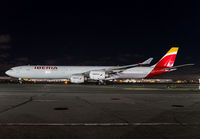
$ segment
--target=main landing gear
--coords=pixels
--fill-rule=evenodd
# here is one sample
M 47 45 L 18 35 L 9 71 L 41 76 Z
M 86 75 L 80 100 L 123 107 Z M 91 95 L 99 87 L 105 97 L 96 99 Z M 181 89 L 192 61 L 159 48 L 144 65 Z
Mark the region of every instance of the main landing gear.
M 106 81 L 104 80 L 99 80 L 98 83 L 98 85 L 106 85 Z
M 23 79 L 21 78 L 18 79 L 19 83 L 19 84 L 23 84 Z

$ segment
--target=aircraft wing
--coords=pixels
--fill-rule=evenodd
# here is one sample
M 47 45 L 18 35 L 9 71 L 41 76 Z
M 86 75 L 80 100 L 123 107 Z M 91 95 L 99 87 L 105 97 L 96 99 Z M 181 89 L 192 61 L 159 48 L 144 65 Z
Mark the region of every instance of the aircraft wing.
M 115 68 L 110 68 L 105 70 L 106 72 L 115 71 L 122 71 L 126 69 L 135 67 L 140 66 L 142 66 L 150 64 L 153 59 L 154 58 L 150 58 L 141 63 L 129 65 L 114 67 Z
M 111 68 L 98 70 L 99 71 L 105 71 L 107 73 L 116 73 L 124 71 L 126 69 L 135 67 L 140 66 L 146 65 L 150 64 L 153 59 L 154 58 L 150 58 L 141 63 L 129 65 L 115 67 Z M 91 71 L 88 71 L 80 74 L 83 75 L 88 76 L 90 72 Z

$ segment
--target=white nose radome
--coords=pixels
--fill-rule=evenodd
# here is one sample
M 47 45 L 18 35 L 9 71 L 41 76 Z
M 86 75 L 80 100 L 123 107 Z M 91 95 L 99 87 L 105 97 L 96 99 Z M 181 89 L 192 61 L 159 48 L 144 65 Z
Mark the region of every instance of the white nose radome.
M 12 76 L 12 71 L 11 70 L 7 70 L 5 73 L 6 75 L 11 76 Z

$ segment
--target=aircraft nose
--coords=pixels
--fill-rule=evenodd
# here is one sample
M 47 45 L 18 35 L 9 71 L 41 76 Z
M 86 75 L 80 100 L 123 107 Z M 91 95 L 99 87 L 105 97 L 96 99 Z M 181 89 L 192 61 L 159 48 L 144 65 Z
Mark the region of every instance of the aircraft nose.
M 11 75 L 11 70 L 8 70 L 4 73 L 9 76 Z

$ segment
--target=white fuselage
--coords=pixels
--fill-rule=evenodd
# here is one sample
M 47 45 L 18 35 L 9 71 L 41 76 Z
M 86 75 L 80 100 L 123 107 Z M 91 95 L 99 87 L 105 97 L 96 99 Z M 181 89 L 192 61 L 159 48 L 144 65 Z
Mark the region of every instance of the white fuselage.
M 114 68 L 114 66 L 17 66 L 19 67 L 14 67 L 7 71 L 6 70 L 6 74 L 12 77 L 18 78 L 35 79 L 67 79 L 71 77 L 73 75 L 80 74 L 95 70 L 101 70 L 105 69 Z M 117 74 L 115 74 L 111 77 L 112 79 L 123 78 L 145 78 L 153 69 L 153 67 L 133 67 L 135 68 L 131 68 L 124 70 L 124 71 Z

